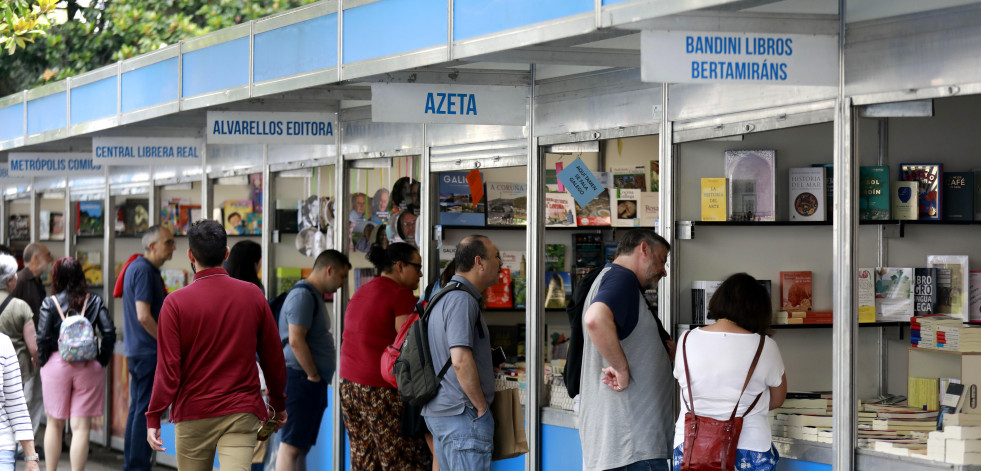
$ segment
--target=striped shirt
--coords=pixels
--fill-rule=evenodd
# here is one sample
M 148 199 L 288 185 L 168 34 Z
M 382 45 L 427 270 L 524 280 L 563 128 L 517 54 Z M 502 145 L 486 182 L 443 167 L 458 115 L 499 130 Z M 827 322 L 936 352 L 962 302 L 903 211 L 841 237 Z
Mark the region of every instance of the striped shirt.
M 17 441 L 24 440 L 33 440 L 32 424 L 24 396 L 22 386 L 20 368 L 17 355 L 10 338 L 6 335 L 0 333 L 0 363 L 3 367 L 3 386 L 0 395 L 0 440 L 0 450 L 15 450 Z

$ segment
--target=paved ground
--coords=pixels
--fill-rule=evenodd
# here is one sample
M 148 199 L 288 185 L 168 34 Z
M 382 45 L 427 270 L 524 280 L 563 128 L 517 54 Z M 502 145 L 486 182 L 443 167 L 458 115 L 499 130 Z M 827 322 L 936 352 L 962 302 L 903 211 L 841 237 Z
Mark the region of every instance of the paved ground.
M 123 456 L 122 452 L 111 450 L 101 446 L 94 445 L 90 449 L 89 459 L 85 467 L 86 471 L 118 471 L 122 469 L 123 461 Z M 60 458 L 57 469 L 60 471 L 70 471 L 69 453 L 65 451 Z M 173 469 L 162 465 L 157 465 L 152 469 L 163 471 L 173 471 Z M 23 469 L 23 462 L 17 464 L 17 470 Z

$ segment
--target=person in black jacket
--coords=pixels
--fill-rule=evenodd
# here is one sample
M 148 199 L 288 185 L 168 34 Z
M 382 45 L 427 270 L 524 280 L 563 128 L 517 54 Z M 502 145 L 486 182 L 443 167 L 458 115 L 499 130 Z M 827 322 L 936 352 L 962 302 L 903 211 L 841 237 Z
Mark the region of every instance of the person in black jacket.
M 55 261 L 52 276 L 52 285 L 55 295 L 46 297 L 41 304 L 37 337 L 39 362 L 41 366 L 42 390 L 48 423 L 44 444 L 48 469 L 55 469 L 62 446 L 62 433 L 67 419 L 71 419 L 72 438 L 70 454 L 73 469 L 82 469 L 87 458 L 92 417 L 103 416 L 105 393 L 105 369 L 112 356 L 116 339 L 115 327 L 102 298 L 89 292 L 81 265 L 77 260 L 67 257 Z M 84 315 L 100 340 L 96 360 L 68 362 L 61 357 L 58 344 L 63 315 Z

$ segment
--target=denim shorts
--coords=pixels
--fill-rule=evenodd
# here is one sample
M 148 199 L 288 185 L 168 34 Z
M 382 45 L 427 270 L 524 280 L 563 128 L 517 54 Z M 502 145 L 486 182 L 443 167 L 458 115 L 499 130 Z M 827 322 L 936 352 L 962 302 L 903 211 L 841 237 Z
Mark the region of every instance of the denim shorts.
M 281 430 L 281 441 L 300 449 L 306 450 L 312 447 L 316 442 L 325 410 L 327 406 L 327 383 L 322 380 L 318 383 L 314 383 L 308 380 L 305 371 L 287 368 L 286 402 L 287 421 Z
M 476 409 L 468 403 L 462 413 L 454 416 L 438 417 L 425 417 L 427 425 L 434 437 L 434 446 L 437 458 L 441 468 L 457 471 L 486 470 L 490 469 L 494 432 L 494 421 L 489 408 L 482 416 L 478 417 Z
M 737 449 L 735 463 L 735 469 L 742 471 L 772 471 L 776 470 L 776 464 L 780 457 L 776 449 L 771 444 L 771 449 L 765 452 Z M 673 470 L 679 470 L 683 459 L 683 445 L 680 445 L 674 449 L 672 462 Z

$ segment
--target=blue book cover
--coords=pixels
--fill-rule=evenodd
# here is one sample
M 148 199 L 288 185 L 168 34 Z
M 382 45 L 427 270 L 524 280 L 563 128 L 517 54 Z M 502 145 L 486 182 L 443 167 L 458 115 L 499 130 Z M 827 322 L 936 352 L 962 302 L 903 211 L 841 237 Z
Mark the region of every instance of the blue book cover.
M 470 188 L 466 178 L 468 172 L 459 171 L 457 172 L 443 172 L 439 174 L 439 192 L 440 224 L 446 225 L 469 226 L 485 226 L 485 197 L 475 204 L 472 200 Z
M 99 235 L 103 233 L 103 210 L 101 201 L 77 201 L 76 224 L 76 233 L 83 235 Z
M 884 166 L 860 166 L 859 205 L 860 220 L 890 220 L 889 166 Z

